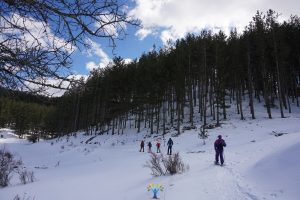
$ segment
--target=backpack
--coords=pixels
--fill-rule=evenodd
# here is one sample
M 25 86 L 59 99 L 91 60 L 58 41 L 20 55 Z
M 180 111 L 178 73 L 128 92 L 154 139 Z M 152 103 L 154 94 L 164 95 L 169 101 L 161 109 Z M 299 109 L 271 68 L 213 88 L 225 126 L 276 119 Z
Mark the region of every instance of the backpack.
M 219 149 L 221 149 L 226 146 L 226 144 L 224 140 L 222 139 L 217 139 L 214 144 L 215 147 Z

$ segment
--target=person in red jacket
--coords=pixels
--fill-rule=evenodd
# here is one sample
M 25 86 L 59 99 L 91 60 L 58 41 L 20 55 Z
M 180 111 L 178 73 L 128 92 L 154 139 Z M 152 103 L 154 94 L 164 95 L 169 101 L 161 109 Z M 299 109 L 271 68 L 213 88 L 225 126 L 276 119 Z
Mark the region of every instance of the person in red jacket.
M 221 135 L 219 135 L 217 140 L 215 141 L 214 146 L 216 154 L 215 155 L 215 164 L 218 165 L 219 163 L 219 156 L 220 158 L 221 165 L 225 164 L 224 163 L 223 151 L 223 147 L 226 147 L 226 144 L 224 140 L 223 140 Z
M 157 153 L 161 153 L 160 148 L 160 142 L 158 140 L 156 144 L 157 149 Z

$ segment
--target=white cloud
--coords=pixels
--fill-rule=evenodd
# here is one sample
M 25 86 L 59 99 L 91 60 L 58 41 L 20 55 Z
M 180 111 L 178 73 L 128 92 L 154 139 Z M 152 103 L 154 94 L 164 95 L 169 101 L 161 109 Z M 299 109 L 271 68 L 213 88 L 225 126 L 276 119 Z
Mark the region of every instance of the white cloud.
M 5 39 L 11 39 L 10 36 L 13 35 L 17 38 L 21 39 L 22 44 L 24 49 L 29 47 L 38 46 L 49 50 L 49 51 L 58 49 L 62 49 L 66 52 L 71 53 L 76 50 L 76 47 L 66 41 L 62 38 L 55 36 L 48 25 L 43 22 L 38 21 L 30 17 L 24 17 L 14 13 L 12 13 L 4 19 L 3 17 L 0 17 L 0 24 L 3 29 L 3 34 L 1 34 L 0 41 L 1 42 L 5 41 L 8 45 L 16 45 Z M 15 29 L 15 26 L 20 27 Z
M 138 30 L 135 34 L 140 40 L 142 40 L 148 36 L 148 35 L 152 34 L 153 31 L 149 29 L 142 28 Z
M 101 45 L 89 39 L 88 38 L 86 42 L 91 46 L 85 52 L 85 53 L 88 57 L 97 56 L 100 60 L 99 64 L 93 61 L 90 61 L 86 63 L 86 69 L 90 71 L 91 71 L 98 68 L 104 68 L 108 66 L 109 64 L 113 62 L 113 61 L 109 56 L 101 47 Z M 128 58 L 124 59 L 125 64 L 132 62 L 132 60 L 131 58 Z
M 30 89 L 31 91 L 35 91 L 39 94 L 41 95 L 55 97 L 59 97 L 63 95 L 70 87 L 71 86 L 69 81 L 65 81 L 60 79 L 56 79 L 50 78 L 51 79 L 35 80 L 33 81 L 43 84 L 51 85 L 54 86 L 62 88 L 60 89 L 54 87 L 44 86 L 39 85 L 26 81 L 25 83 L 28 88 L 23 88 L 23 89 L 28 91 Z M 71 75 L 67 77 L 67 79 L 72 80 L 78 80 L 83 79 L 83 81 L 86 81 L 88 77 L 87 75 L 82 75 L 76 74 L 78 75 Z
M 4 17 L 0 15 L 0 25 L 1 29 L 0 44 L 8 46 L 13 49 L 15 48 L 22 51 L 26 50 L 30 48 L 39 48 L 48 50 L 50 52 L 57 52 L 58 48 L 61 52 L 62 51 L 66 52 L 70 54 L 76 50 L 76 47 L 69 43 L 64 39 L 56 36 L 50 28 L 49 25 L 44 22 L 38 21 L 31 17 L 27 17 L 21 16 L 15 13 L 10 13 L 9 15 Z M 34 75 L 31 76 L 31 73 L 26 71 L 29 76 L 24 78 L 28 81 L 21 82 L 25 85 L 20 85 L 18 89 L 23 90 L 30 90 L 35 91 L 39 94 L 51 96 L 61 96 L 70 85 L 70 81 L 62 81 L 61 79 L 57 79 L 45 77 L 40 77 L 36 79 L 33 79 Z M 11 64 L 5 63 L 3 67 L 14 74 L 21 76 L 24 70 L 18 66 L 12 66 Z M 61 76 L 68 76 L 63 74 L 69 72 L 63 68 L 61 69 L 53 69 L 54 71 L 57 70 Z M 51 88 L 50 85 L 57 87 L 61 87 L 62 89 Z M 70 76 L 66 78 L 75 78 L 75 76 Z M 49 85 L 49 86 L 42 86 L 45 85 Z
M 116 18 L 116 16 L 112 14 L 107 13 L 103 13 L 100 17 L 100 20 L 96 23 L 94 24 L 97 31 L 98 28 L 99 29 L 103 31 L 104 35 L 111 36 L 114 38 L 116 38 L 119 36 L 119 32 L 126 29 L 126 23 L 125 23 L 121 21 L 117 23 L 110 23 L 113 21 L 117 21 L 121 19 Z
M 125 64 L 128 64 L 132 62 L 133 60 L 130 58 L 125 58 L 124 61 Z
M 142 24 L 143 28 L 137 31 L 136 35 L 142 40 L 155 30 L 160 30 L 160 37 L 164 44 L 167 40 L 181 38 L 189 32 L 198 32 L 203 29 L 208 28 L 213 31 L 217 31 L 221 29 L 226 33 L 228 33 L 232 27 L 236 27 L 238 31 L 242 31 L 247 24 L 251 21 L 257 10 L 265 12 L 270 8 L 280 13 L 282 13 L 284 18 L 288 18 L 292 14 L 296 14 L 300 13 L 300 8 L 298 1 L 294 0 L 285 0 L 284 2 L 279 0 L 253 0 L 249 1 L 233 0 L 163 0 L 135 0 L 136 6 L 130 11 L 130 15 L 140 19 Z
M 93 56 L 94 55 L 98 57 L 99 57 L 100 61 L 97 65 L 94 61 L 90 61 L 86 63 L 86 66 L 87 70 L 91 71 L 91 70 L 99 68 L 103 68 L 105 67 L 112 61 L 108 55 L 104 51 L 101 47 L 101 45 L 89 39 L 87 39 L 87 42 L 90 46 L 91 47 L 84 52 L 89 56 Z
M 86 69 L 90 71 L 91 71 L 100 67 L 100 66 L 95 63 L 96 62 L 90 61 L 87 63 L 86 64 Z
M 168 30 L 167 28 L 167 30 L 163 30 L 161 33 L 160 39 L 161 37 L 161 39 L 164 44 L 167 44 L 168 41 L 171 40 L 173 41 L 177 39 L 178 38 L 183 37 L 183 35 L 179 36 L 181 35 L 179 35 L 171 29 L 172 30 Z

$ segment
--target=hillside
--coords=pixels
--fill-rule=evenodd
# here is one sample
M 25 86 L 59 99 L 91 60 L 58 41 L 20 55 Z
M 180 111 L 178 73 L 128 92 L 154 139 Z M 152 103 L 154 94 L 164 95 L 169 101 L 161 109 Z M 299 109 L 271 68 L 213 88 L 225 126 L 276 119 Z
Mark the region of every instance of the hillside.
M 185 173 L 172 176 L 152 177 L 150 169 L 143 166 L 150 157 L 148 153 L 138 152 L 140 140 L 145 137 L 146 141 L 154 141 L 162 135 L 155 135 L 149 138 L 146 128 L 139 134 L 127 128 L 123 135 L 101 135 L 97 136 L 85 144 L 92 136 L 85 136 L 79 132 L 76 137 L 64 137 L 54 140 L 42 141 L 36 144 L 32 144 L 16 137 L 7 129 L 2 129 L 1 133 L 5 137 L 0 140 L 1 149 L 3 146 L 22 158 L 27 169 L 33 170 L 37 180 L 33 183 L 21 185 L 15 177 L 9 187 L 0 189 L 0 199 L 12 200 L 17 194 L 23 199 L 48 200 L 58 199 L 71 200 L 79 200 L 83 199 L 96 200 L 103 199 L 118 200 L 125 199 L 132 200 L 151 199 L 152 195 L 146 188 L 149 183 L 160 183 L 165 187 L 164 191 L 158 194 L 160 199 L 173 200 L 187 199 L 192 200 L 206 199 L 231 200 L 297 200 L 300 194 L 298 189 L 300 177 L 300 159 L 299 155 L 300 147 L 300 126 L 299 122 L 300 114 L 290 114 L 285 118 L 280 118 L 279 110 L 274 110 L 274 119 L 265 118 L 265 110 L 257 113 L 257 119 L 253 120 L 249 119 L 245 120 L 234 119 L 223 121 L 221 127 L 208 130 L 209 136 L 204 146 L 202 140 L 198 138 L 198 130 L 191 130 L 183 132 L 179 137 L 172 137 L 174 144 L 174 151 L 179 152 L 184 162 L 191 168 Z M 218 134 L 222 134 L 227 143 L 225 151 L 225 167 L 213 165 L 214 157 L 213 143 Z M 162 139 L 162 153 L 166 155 L 166 148 Z M 166 139 L 170 138 L 174 130 L 166 135 Z M 293 108 L 299 113 L 299 109 Z

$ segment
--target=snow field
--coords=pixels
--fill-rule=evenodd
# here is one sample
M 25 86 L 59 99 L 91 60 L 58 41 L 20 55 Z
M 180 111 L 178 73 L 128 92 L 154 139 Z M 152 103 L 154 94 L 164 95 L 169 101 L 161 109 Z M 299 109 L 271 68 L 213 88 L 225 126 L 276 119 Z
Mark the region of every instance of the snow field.
M 257 112 L 257 119 L 253 120 L 248 119 L 243 121 L 236 119 L 222 121 L 222 127 L 208 130 L 209 135 L 205 146 L 200 138 L 199 140 L 197 130 L 186 131 L 178 137 L 173 137 L 174 144 L 173 151 L 179 152 L 185 164 L 189 164 L 190 170 L 184 173 L 172 176 L 152 177 L 150 169 L 143 167 L 146 162 L 150 157 L 145 146 L 145 152 L 138 152 L 140 141 L 147 134 L 146 129 L 137 135 L 135 131 L 127 129 L 124 135 L 103 135 L 95 137 L 88 145 L 84 143 L 91 137 L 80 134 L 76 137 L 65 137 L 58 140 L 42 141 L 36 144 L 32 144 L 14 137 L 9 130 L 2 130 L 5 139 L 0 139 L 0 144 L 22 158 L 27 168 L 35 172 L 36 182 L 24 185 L 19 184 L 17 178 L 13 179 L 10 186 L 0 189 L 0 200 L 11 200 L 17 195 L 25 198 L 39 200 L 80 200 L 84 199 L 95 200 L 107 199 L 112 200 L 132 200 L 151 199 L 152 195 L 146 188 L 151 183 L 160 183 L 166 189 L 158 194 L 160 199 L 171 200 L 197 200 L 202 199 L 211 200 L 298 200 L 300 193 L 300 114 L 289 114 L 287 118 L 281 119 L 274 112 L 274 119 L 268 119 L 262 116 L 266 112 Z M 225 167 L 213 165 L 214 157 L 213 142 L 220 133 L 228 144 L 225 150 Z M 151 141 L 153 145 L 152 149 L 156 151 L 155 138 L 147 137 L 145 142 Z M 162 140 L 162 153 L 166 154 L 167 148 Z M 277 137 L 276 133 L 288 133 Z M 166 140 L 171 136 L 172 132 L 166 136 Z

